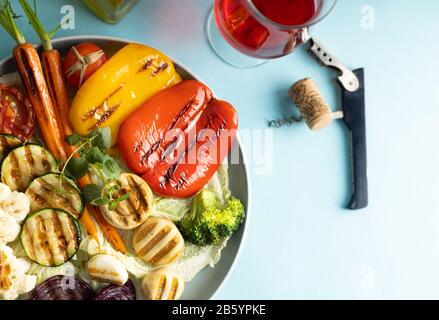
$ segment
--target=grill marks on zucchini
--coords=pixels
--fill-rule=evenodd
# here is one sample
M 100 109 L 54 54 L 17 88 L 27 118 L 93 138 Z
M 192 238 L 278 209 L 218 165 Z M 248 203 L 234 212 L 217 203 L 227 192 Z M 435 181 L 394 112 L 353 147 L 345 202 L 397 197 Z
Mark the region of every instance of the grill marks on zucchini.
M 25 153 L 25 159 L 29 164 L 31 169 L 34 165 L 35 167 L 35 160 L 32 153 L 31 149 L 29 147 L 25 147 L 24 149 Z
M 80 230 L 78 224 L 72 215 L 64 211 L 57 209 L 43 209 L 28 217 L 24 223 L 21 235 L 21 241 L 28 257 L 33 261 L 43 266 L 52 267 L 61 265 L 68 261 L 77 251 L 81 241 Z
M 0 163 L 12 149 L 21 145 L 23 143 L 18 138 L 11 135 L 1 134 L 0 135 Z
M 50 173 L 34 180 L 30 185 L 26 191 L 26 195 L 29 197 L 31 206 L 31 211 L 36 211 L 45 208 L 52 208 L 61 209 L 71 214 L 77 219 L 80 217 L 84 209 L 80 191 L 76 186 L 75 182 L 56 173 Z
M 24 192 L 32 180 L 41 175 L 57 170 L 57 163 L 55 159 L 49 151 L 42 147 L 37 145 L 26 145 L 12 150 L 4 160 L 1 167 L 2 182 L 6 184 L 14 191 Z
M 145 221 L 148 217 L 151 211 L 153 203 L 153 194 L 147 183 L 141 178 L 135 174 L 124 173 L 113 183 L 106 187 L 109 188 L 115 183 L 119 187 L 114 196 L 118 198 L 129 193 L 129 198 L 124 201 L 118 203 L 115 209 L 111 210 L 107 205 L 102 207 L 102 212 L 106 220 L 112 225 L 117 228 L 124 229 L 134 229 Z

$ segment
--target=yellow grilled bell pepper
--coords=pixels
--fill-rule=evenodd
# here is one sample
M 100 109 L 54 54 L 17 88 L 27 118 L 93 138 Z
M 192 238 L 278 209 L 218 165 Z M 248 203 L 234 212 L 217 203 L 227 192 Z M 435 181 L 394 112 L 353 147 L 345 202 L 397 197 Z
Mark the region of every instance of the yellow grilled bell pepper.
M 182 81 L 175 69 L 172 60 L 156 49 L 140 44 L 129 44 L 119 51 L 92 75 L 82 86 L 73 100 L 70 112 L 70 118 L 75 131 L 82 135 L 87 135 L 98 128 L 107 127 L 111 128 L 113 145 L 116 143 L 119 127 L 125 118 L 142 105 L 155 94 Z

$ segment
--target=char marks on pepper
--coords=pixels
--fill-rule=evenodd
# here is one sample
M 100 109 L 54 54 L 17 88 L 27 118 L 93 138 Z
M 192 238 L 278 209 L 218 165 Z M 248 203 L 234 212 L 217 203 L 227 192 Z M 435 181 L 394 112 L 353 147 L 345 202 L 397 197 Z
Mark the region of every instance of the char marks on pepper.
M 201 133 L 197 133 L 195 141 L 189 143 L 186 149 L 182 154 L 178 160 L 170 166 L 162 178 L 163 178 L 160 183 L 160 187 L 165 188 L 166 184 L 168 184 L 173 178 L 173 176 L 179 164 L 188 153 L 195 147 L 197 142 L 201 141 L 200 137 Z M 209 117 L 209 128 L 215 129 L 216 136 L 221 138 L 221 131 L 225 129 L 226 124 L 224 120 L 222 119 L 215 118 Z M 178 190 L 182 188 L 187 182 L 186 178 L 183 176 L 175 183 L 175 189 Z M 214 120 L 218 120 L 221 122 L 216 130 L 216 124 Z M 213 144 L 213 141 L 210 141 L 204 145 L 209 146 Z
M 167 62 L 165 62 L 159 66 L 152 74 L 153 77 L 157 76 L 160 73 L 166 70 L 168 67 L 169 66 Z
M 116 90 L 106 97 L 102 103 L 82 116 L 82 119 L 85 121 L 91 118 L 97 116 L 95 115 L 99 112 L 105 111 L 104 112 L 100 119 L 95 125 L 88 129 L 92 130 L 96 127 L 100 127 L 103 123 L 107 121 L 110 116 L 116 111 L 119 105 L 114 106 L 109 109 L 104 111 L 104 106 L 105 106 L 107 101 L 125 86 L 122 83 Z M 154 63 L 155 59 L 148 59 L 138 71 L 137 73 L 141 73 L 148 70 Z M 168 63 L 164 62 L 164 63 L 160 65 L 157 69 L 152 72 L 153 77 L 164 71 L 169 67 Z
M 103 113 L 103 114 L 100 118 L 96 123 L 96 124 L 90 127 L 89 130 L 93 130 L 102 126 L 116 111 L 119 108 L 120 104 L 120 103 L 116 105 L 112 107 L 111 107 Z
M 152 64 L 153 64 L 154 60 L 155 59 L 151 58 L 147 60 L 146 60 L 142 67 L 139 69 L 137 73 L 141 73 L 149 69 Z
M 191 108 L 198 104 L 198 100 L 195 98 L 190 101 L 181 109 L 177 115 L 170 124 L 165 131 L 166 132 L 176 129 L 178 123 Z M 142 165 L 146 165 L 148 160 L 151 155 L 161 147 L 164 151 L 167 147 L 161 145 L 164 141 L 162 136 L 158 141 L 153 144 L 150 148 L 141 155 L 140 160 Z M 137 152 L 141 150 L 143 143 L 142 141 L 135 143 L 134 152 Z M 188 123 L 180 130 L 185 131 L 188 127 L 190 122 L 186 122 Z M 192 113 L 192 111 L 189 115 L 191 117 L 193 116 L 198 112 Z M 177 137 L 175 137 L 173 141 L 170 142 L 170 144 L 176 142 Z M 164 157 L 161 157 L 162 162 Z M 193 110 L 196 111 L 198 110 Z

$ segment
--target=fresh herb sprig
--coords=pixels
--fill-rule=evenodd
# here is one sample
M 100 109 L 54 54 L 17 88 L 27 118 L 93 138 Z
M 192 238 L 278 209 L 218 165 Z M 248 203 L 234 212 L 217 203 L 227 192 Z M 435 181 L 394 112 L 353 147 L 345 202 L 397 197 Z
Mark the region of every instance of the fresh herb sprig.
M 83 191 L 84 193 L 84 197 L 85 201 L 93 205 L 98 206 L 108 205 L 110 210 L 115 210 L 118 204 L 130 198 L 130 193 L 126 193 L 120 196 L 115 193 L 120 189 L 119 185 L 115 184 L 103 188 L 103 192 L 96 184 L 90 184 L 85 187 Z
M 95 165 L 99 168 L 102 169 L 106 177 L 111 180 L 117 179 L 121 171 L 117 163 L 112 157 L 108 155 L 108 151 L 111 146 L 111 132 L 109 128 L 99 128 L 93 132 L 88 136 L 84 137 L 76 133 L 65 138 L 65 140 L 69 145 L 78 147 L 76 151 L 81 157 L 75 157 L 73 153 L 65 163 L 63 171 L 67 176 L 75 180 L 78 180 L 87 174 L 89 170 L 89 165 Z
M 80 135 L 76 133 L 65 138 L 66 142 L 72 146 L 76 146 L 80 157 L 76 157 L 72 154 L 66 162 L 61 173 L 70 178 L 77 180 L 81 178 L 90 172 L 93 172 L 95 177 L 100 180 L 100 184 L 90 184 L 85 186 L 82 191 L 84 199 L 87 203 L 98 206 L 108 205 L 110 210 L 114 210 L 120 202 L 127 200 L 131 194 L 128 193 L 118 197 L 117 192 L 120 187 L 115 181 L 121 175 L 121 170 L 118 164 L 108 153 L 111 146 L 111 130 L 108 128 L 99 128 L 86 137 Z
M 26 41 L 24 36 L 18 28 L 15 22 L 16 19 L 20 17 L 14 13 L 13 9 L 9 0 L 2 0 L 0 3 L 0 24 L 13 39 L 15 39 L 18 44 L 25 44 Z
M 19 0 L 24 12 L 28 18 L 30 23 L 38 35 L 41 41 L 44 50 L 49 51 L 53 49 L 52 41 L 51 40 L 56 33 L 61 29 L 61 24 L 58 24 L 51 32 L 47 32 L 38 17 L 37 11 L 36 0 L 33 0 L 33 6 L 29 5 L 28 0 Z

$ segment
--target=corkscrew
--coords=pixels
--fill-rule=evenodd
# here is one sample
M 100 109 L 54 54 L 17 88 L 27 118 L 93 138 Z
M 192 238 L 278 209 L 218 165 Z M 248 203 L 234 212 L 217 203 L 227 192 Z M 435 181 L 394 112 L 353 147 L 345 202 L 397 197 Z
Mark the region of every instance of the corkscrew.
M 303 79 L 294 84 L 289 90 L 289 94 L 297 106 L 301 114 L 301 118 L 294 117 L 290 119 L 271 121 L 269 125 L 279 127 L 283 125 L 290 125 L 300 121 L 305 121 L 310 129 L 315 130 L 319 130 L 328 126 L 333 120 L 342 119 L 350 133 L 352 148 L 352 197 L 348 205 L 349 210 L 365 208 L 368 204 L 367 162 L 366 141 L 365 108 L 364 75 L 364 69 L 360 68 L 352 71 L 333 55 L 315 38 L 311 38 L 309 51 L 314 58 L 322 65 L 330 68 L 336 71 L 338 75 L 337 79 L 342 92 L 342 110 L 333 112 L 321 94 L 318 88 L 312 79 Z

